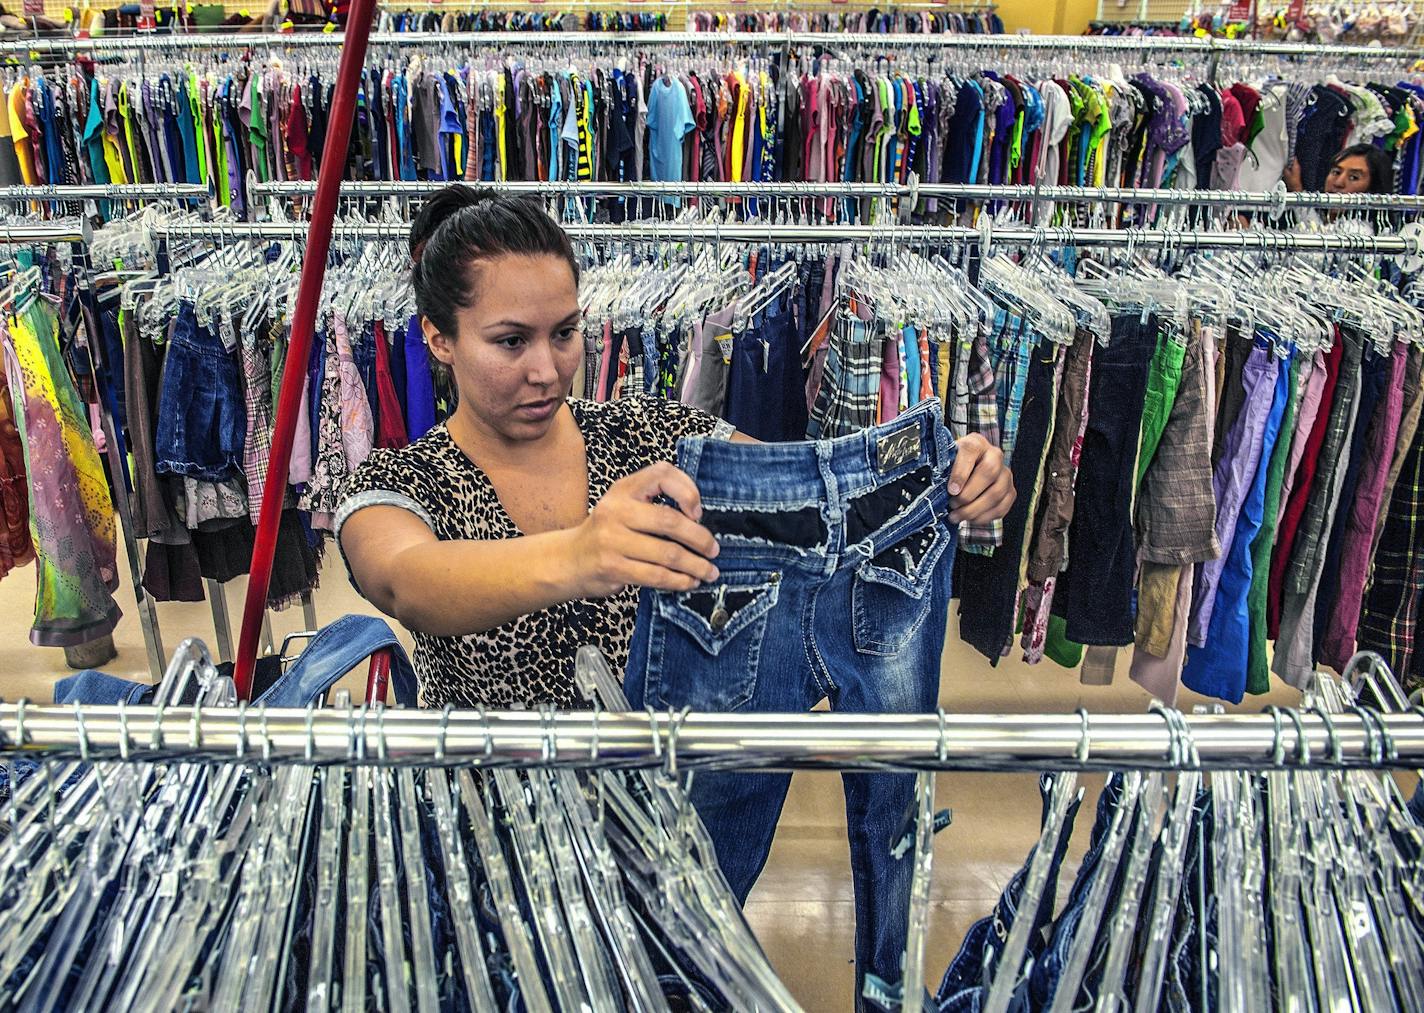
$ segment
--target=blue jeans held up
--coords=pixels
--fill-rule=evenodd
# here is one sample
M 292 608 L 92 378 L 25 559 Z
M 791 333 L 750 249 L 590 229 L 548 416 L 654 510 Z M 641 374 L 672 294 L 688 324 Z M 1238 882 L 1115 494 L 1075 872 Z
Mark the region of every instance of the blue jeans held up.
M 828 698 L 835 711 L 867 714 L 929 712 L 935 707 L 957 535 L 948 519 L 947 476 L 957 452 L 935 402 L 929 402 L 887 425 L 835 440 L 749 445 L 693 437 L 680 443 L 678 463 L 699 486 L 706 524 L 720 542 L 719 581 L 687 593 L 642 592 L 625 685 L 634 706 L 708 711 L 801 712 Z M 891 838 L 913 799 L 912 775 L 857 772 L 843 776 L 856 903 L 857 995 L 867 973 L 893 984 L 900 979 L 913 862 L 890 856 Z M 712 837 L 721 867 L 738 899 L 744 901 L 764 866 L 789 783 L 789 773 L 700 773 L 693 780 L 691 796 Z

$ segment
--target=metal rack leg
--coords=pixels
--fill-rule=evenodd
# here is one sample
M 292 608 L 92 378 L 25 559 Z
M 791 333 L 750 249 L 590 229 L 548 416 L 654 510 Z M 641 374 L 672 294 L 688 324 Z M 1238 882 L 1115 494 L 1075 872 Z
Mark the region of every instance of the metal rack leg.
M 310 631 L 319 629 L 319 625 L 312 595 L 309 590 L 301 594 L 300 599 L 303 612 L 304 629 Z
M 215 580 L 203 578 L 212 613 L 217 647 L 217 662 L 225 662 L 233 660 L 231 630 L 229 614 L 224 586 Z

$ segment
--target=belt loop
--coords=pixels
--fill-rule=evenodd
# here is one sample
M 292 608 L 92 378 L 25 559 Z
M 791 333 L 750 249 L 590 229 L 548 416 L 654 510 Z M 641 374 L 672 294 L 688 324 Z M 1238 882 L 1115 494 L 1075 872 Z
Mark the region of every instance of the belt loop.
M 698 436 L 681 439 L 677 447 L 678 467 L 696 482 L 698 469 L 704 445 L 709 438 L 704 436 Z

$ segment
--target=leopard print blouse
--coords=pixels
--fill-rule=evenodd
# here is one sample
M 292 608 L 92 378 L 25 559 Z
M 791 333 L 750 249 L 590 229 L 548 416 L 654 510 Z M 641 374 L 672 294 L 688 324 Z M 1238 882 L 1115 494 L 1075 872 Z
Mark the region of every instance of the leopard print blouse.
M 606 599 L 572 601 L 521 617 L 484 633 L 461 636 L 437 636 L 414 631 L 414 661 L 424 706 L 515 708 L 552 704 L 560 709 L 588 709 L 573 680 L 576 649 L 590 643 L 601 649 L 616 673 L 626 666 L 637 609 L 638 589 L 630 587 Z M 410 446 L 397 450 L 374 450 L 347 482 L 335 522 L 338 546 L 341 524 L 356 511 L 370 505 L 396 505 L 416 513 L 441 540 L 514 538 L 521 534 L 504 509 L 489 478 L 457 447 L 443 422 Z M 634 397 L 603 403 L 572 399 L 568 402 L 585 441 L 590 509 L 620 478 L 661 461 L 673 461 L 678 439 L 694 435 L 731 436 L 730 424 L 698 409 L 657 398 Z

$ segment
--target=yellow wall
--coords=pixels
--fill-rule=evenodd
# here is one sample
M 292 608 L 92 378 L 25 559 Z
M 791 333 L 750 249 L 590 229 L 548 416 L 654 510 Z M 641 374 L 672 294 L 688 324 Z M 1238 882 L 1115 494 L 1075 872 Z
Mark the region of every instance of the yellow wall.
M 1097 12 L 1097 0 L 998 0 L 998 12 L 1004 21 L 1007 31 L 1014 32 L 1025 30 L 1034 35 L 1058 34 L 1077 35 L 1085 31 Z

